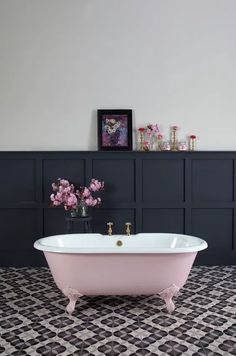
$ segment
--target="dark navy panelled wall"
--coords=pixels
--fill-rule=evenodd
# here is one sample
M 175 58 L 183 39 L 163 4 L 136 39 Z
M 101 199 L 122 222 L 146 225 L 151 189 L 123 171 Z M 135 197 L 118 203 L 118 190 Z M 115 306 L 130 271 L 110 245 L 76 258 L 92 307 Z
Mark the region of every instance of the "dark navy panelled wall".
M 235 191 L 236 179 L 235 168 L 236 152 L 97 152 L 81 152 L 0 152 L 0 266 L 36 266 L 44 263 L 43 254 L 33 249 L 33 242 L 40 237 L 66 232 L 65 211 L 61 208 L 56 209 L 50 208 L 51 183 L 59 177 L 66 178 L 78 186 L 88 184 L 92 177 L 105 181 L 105 190 L 102 194 L 103 203 L 99 209 L 93 209 L 93 226 L 94 232 L 106 233 L 106 222 L 113 221 L 114 234 L 125 233 L 125 222 L 131 221 L 134 233 L 143 232 L 172 232 L 195 235 L 203 238 L 209 243 L 209 248 L 198 254 L 197 264 L 216 265 L 236 264 L 236 206 Z

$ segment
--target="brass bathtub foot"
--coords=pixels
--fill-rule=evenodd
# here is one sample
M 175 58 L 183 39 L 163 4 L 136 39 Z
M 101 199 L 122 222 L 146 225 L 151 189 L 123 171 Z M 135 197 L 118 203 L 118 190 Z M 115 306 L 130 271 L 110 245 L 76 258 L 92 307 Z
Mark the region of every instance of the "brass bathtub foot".
M 69 302 L 67 306 L 66 307 L 66 311 L 70 314 L 72 314 L 74 312 L 76 303 L 79 298 L 83 296 L 84 295 L 80 293 L 75 289 L 68 287 L 67 287 L 62 290 L 62 291 L 65 296 L 69 298 Z
M 172 300 L 173 297 L 176 296 L 180 288 L 174 284 L 172 284 L 172 285 L 165 289 L 159 293 L 160 296 L 164 301 L 166 305 L 166 310 L 167 308 L 168 313 L 172 313 L 175 309 L 175 305 L 173 301 Z

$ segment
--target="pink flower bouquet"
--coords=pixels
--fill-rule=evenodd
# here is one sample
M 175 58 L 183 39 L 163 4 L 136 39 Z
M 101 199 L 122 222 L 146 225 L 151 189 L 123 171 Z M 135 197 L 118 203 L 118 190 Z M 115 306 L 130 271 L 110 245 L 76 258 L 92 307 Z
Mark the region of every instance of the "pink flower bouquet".
M 91 181 L 88 187 L 81 186 L 79 189 L 75 189 L 74 185 L 69 182 L 68 180 L 64 179 L 58 178 L 57 182 L 52 184 L 52 188 L 54 192 L 51 194 L 50 199 L 52 202 L 52 206 L 55 207 L 59 206 L 63 204 L 66 211 L 71 210 L 75 210 L 76 211 L 81 204 L 90 207 L 98 207 L 101 203 L 101 197 L 94 197 L 92 193 L 100 191 L 104 189 L 104 182 L 101 182 L 95 179 L 91 179 Z

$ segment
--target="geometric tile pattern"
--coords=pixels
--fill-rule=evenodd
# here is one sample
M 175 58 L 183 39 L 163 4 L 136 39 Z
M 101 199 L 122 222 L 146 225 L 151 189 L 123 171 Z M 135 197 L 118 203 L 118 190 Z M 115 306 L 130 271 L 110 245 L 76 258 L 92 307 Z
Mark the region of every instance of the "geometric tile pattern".
M 197 266 L 193 267 L 187 282 L 175 299 L 176 309 L 171 315 L 166 312 L 163 301 L 157 296 L 111 296 L 83 297 L 79 299 L 74 314 L 70 315 L 64 311 L 68 301 L 57 288 L 47 268 L 0 268 L 0 355 L 26 355 L 33 356 L 42 355 L 115 356 L 119 355 L 130 356 L 151 356 L 158 355 L 162 356 L 171 355 L 201 356 L 236 355 L 236 266 L 212 267 Z

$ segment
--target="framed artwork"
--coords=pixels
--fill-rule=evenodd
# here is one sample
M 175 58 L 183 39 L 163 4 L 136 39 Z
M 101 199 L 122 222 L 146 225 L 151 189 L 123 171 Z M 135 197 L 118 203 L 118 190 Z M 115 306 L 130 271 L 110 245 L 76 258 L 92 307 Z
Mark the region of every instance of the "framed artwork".
M 98 128 L 98 149 L 104 151 L 132 151 L 132 110 L 127 110 L 124 109 L 120 110 L 97 110 Z

